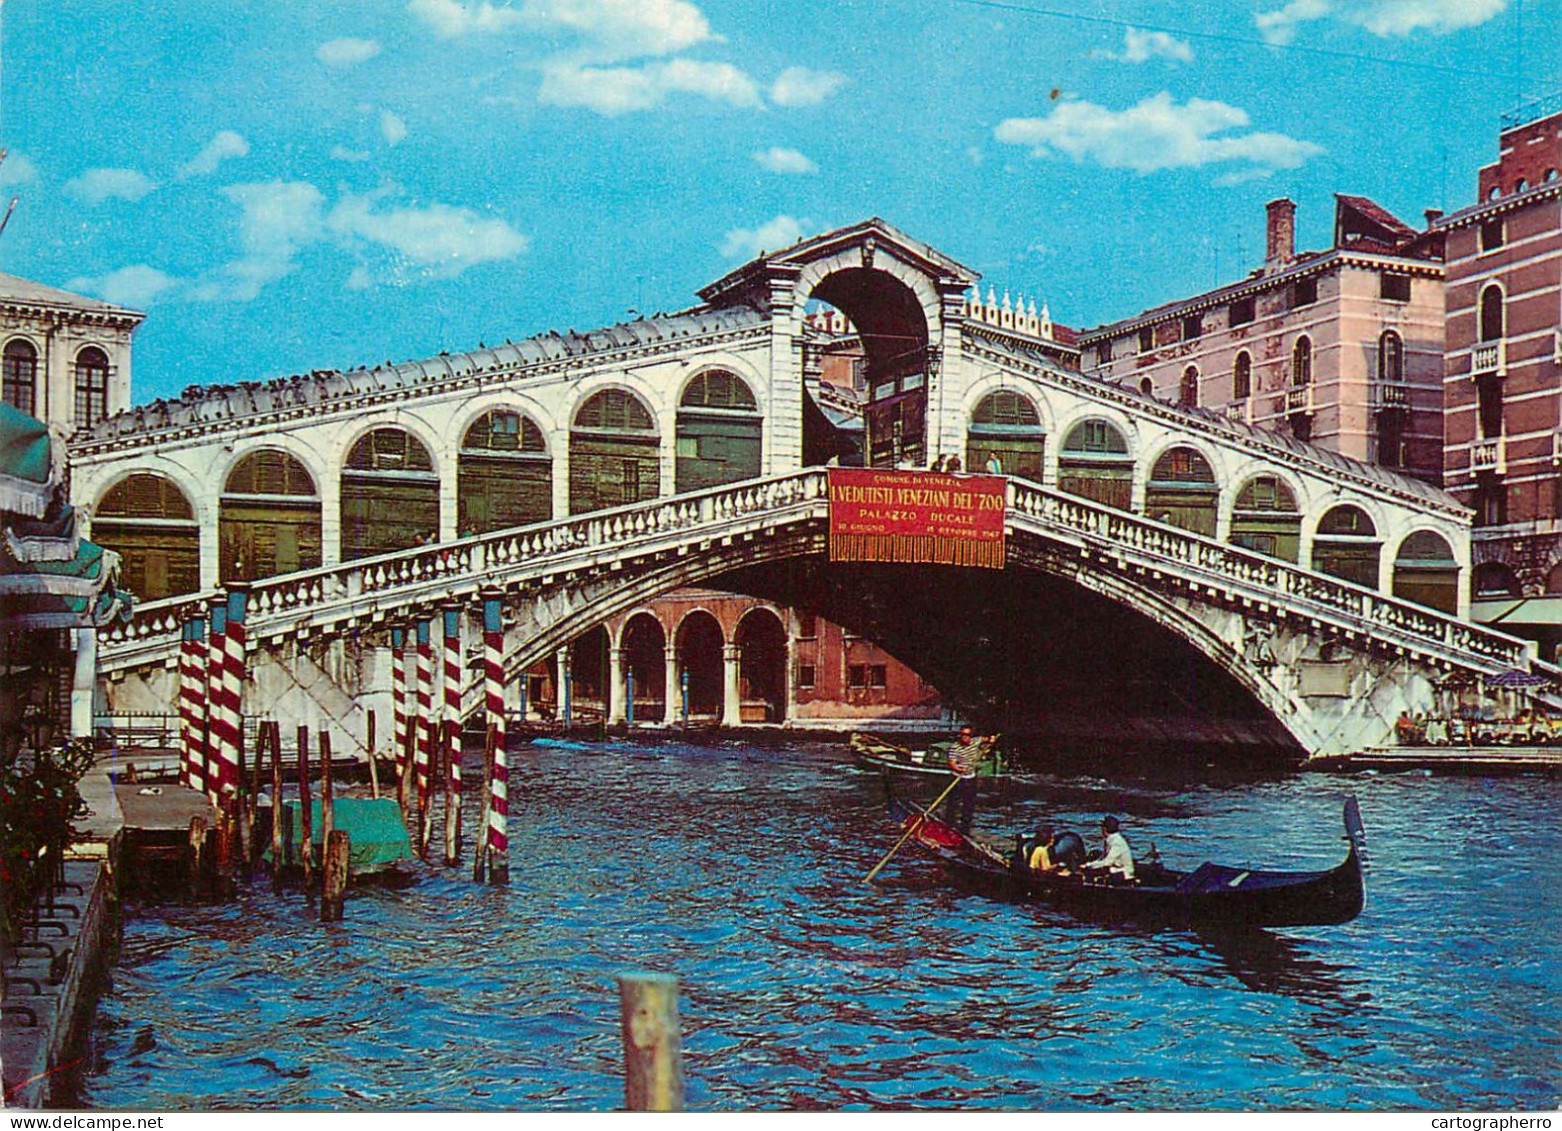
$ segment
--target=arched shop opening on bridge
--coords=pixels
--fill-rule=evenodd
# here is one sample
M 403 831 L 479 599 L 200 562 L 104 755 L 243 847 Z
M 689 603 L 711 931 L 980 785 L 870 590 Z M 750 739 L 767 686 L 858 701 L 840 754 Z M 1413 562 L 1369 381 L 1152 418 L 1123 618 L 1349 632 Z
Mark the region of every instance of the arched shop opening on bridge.
M 1058 478 L 1058 487 L 1062 491 L 1118 509 L 1129 510 L 1132 504 L 1134 464 L 1129 455 L 1128 443 L 1120 429 L 1104 419 L 1088 419 L 1077 423 L 1069 430 L 1060 452 Z
M 1170 449 L 1155 460 L 1146 489 L 1146 513 L 1154 519 L 1211 537 L 1216 534 L 1219 493 L 1211 465 L 1203 455 L 1191 447 L 1180 445 Z
M 1301 516 L 1294 494 L 1286 483 L 1274 475 L 1260 475 L 1247 480 L 1238 492 L 1234 503 L 1229 540 L 1234 545 L 1286 561 L 1295 562 L 1299 561 Z
M 1458 601 L 1459 569 L 1450 546 L 1444 538 L 1432 531 L 1418 531 L 1408 536 L 1400 545 L 1395 558 L 1392 582 L 1393 595 L 1449 613 L 1457 613 Z
M 619 639 L 627 692 L 632 692 L 633 718 L 636 722 L 674 722 L 667 694 L 666 634 L 658 618 L 647 611 L 633 614 L 626 622 Z
M 736 626 L 735 641 L 739 650 L 740 717 L 743 722 L 779 723 L 786 717 L 788 648 L 786 630 L 779 615 L 771 608 L 755 608 L 746 613 Z
M 219 504 L 219 577 L 221 582 L 246 581 L 318 567 L 322 561 L 321 499 L 315 481 L 301 462 L 289 453 L 268 449 L 245 455 L 228 475 Z
M 200 591 L 200 532 L 190 500 L 169 477 L 141 471 L 130 475 L 108 489 L 93 511 L 92 538 L 98 544 L 121 555 L 123 587 L 144 601 Z
M 351 447 L 341 475 L 341 556 L 344 561 L 402 550 L 438 539 L 440 483 L 428 448 L 408 431 L 394 427 L 380 427 L 368 432 Z
M 1045 437 L 1039 412 L 1030 398 L 1015 390 L 999 390 L 983 397 L 973 410 L 968 428 L 965 468 L 971 471 L 983 471 L 994 457 L 1002 473 L 1041 482 L 1045 448 Z
M 466 429 L 458 456 L 458 534 L 463 537 L 552 519 L 552 462 L 543 432 L 529 416 L 514 410 L 494 409 L 483 414 Z
M 724 704 L 724 662 L 725 640 L 720 623 L 714 615 L 703 610 L 694 610 L 684 617 L 677 628 L 675 640 L 680 687 L 673 690 L 674 698 L 686 704 L 688 720 L 720 721 Z M 679 718 L 685 717 L 680 709 Z
M 814 323 L 834 328 L 822 341 L 815 329 L 812 359 L 805 343 L 805 386 L 810 384 L 810 370 L 823 367 L 829 354 L 850 359 L 862 425 L 860 462 L 874 467 L 927 466 L 928 388 L 931 364 L 930 329 L 920 301 L 910 286 L 885 270 L 866 266 L 838 268 L 823 277 L 808 295 Z M 833 421 L 816 379 L 804 399 L 803 464 L 818 465 L 837 458 L 843 463 L 853 462 L 851 429 Z M 838 320 L 828 317 L 832 309 L 843 317 Z
M 588 398 L 576 412 L 570 433 L 569 480 L 570 514 L 580 514 L 656 498 L 660 492 L 660 436 L 651 412 L 637 396 L 623 389 L 606 389 Z
M 698 373 L 683 390 L 676 419 L 675 490 L 681 493 L 757 477 L 761 470 L 763 422 L 753 390 L 737 375 L 717 368 Z
M 1315 570 L 1375 589 L 1379 583 L 1379 567 L 1382 544 L 1372 520 L 1361 508 L 1349 505 L 1338 505 L 1326 512 L 1321 519 L 1314 537 L 1312 552 L 1312 566 Z

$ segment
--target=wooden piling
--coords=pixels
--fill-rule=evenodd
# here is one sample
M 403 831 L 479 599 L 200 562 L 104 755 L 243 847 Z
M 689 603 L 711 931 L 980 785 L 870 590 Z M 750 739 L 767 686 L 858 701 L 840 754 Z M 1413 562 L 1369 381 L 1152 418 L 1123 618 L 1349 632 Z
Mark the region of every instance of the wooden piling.
M 378 800 L 381 796 L 377 766 L 376 723 L 376 712 L 370 708 L 367 713 L 366 734 L 370 780 L 373 799 Z
M 274 886 L 279 886 L 284 860 L 284 846 L 282 834 L 282 757 L 280 745 L 280 724 L 274 721 L 270 724 L 272 821 L 271 835 L 272 857 L 272 869 Z
M 675 976 L 633 971 L 619 976 L 621 1023 L 625 1057 L 625 1107 L 631 1111 L 683 1111 L 684 1084 L 677 980 Z
M 306 885 L 312 880 L 314 857 L 312 841 L 313 823 L 309 778 L 308 726 L 299 726 L 297 731 L 300 816 L 299 827 L 301 864 Z
M 347 830 L 332 830 L 326 838 L 322 878 L 322 894 L 320 908 L 320 919 L 323 923 L 340 921 L 343 916 L 344 896 L 349 879 L 350 836 Z
M 459 865 L 461 812 L 460 775 L 459 766 L 461 737 L 459 720 L 447 719 L 445 723 L 446 750 L 445 781 L 445 820 L 444 824 L 445 852 L 444 862 L 447 867 Z
M 322 770 L 321 795 L 322 799 L 322 846 L 324 846 L 335 828 L 334 817 L 334 782 L 330 733 L 323 726 L 318 737 L 320 758 Z
M 191 818 L 188 831 L 188 841 L 186 855 L 186 897 L 193 902 L 200 899 L 204 889 L 203 879 L 204 873 L 204 852 L 207 833 L 207 822 L 205 818 L 198 815 Z
M 484 769 L 478 832 L 474 846 L 474 857 L 473 880 L 480 883 L 484 880 L 489 863 L 490 847 L 490 825 L 491 816 L 493 768 L 497 731 L 496 727 L 490 725 L 486 728 L 484 758 Z
M 403 757 L 401 763 L 401 771 L 397 784 L 397 800 L 402 813 L 404 822 L 410 829 L 414 823 L 411 818 L 412 814 L 411 803 L 415 768 L 414 763 L 416 739 L 414 728 L 408 727 L 403 740 Z
M 235 746 L 234 754 L 236 759 L 235 778 L 236 790 L 231 799 L 231 809 L 233 820 L 233 835 L 236 842 L 236 854 L 239 864 L 248 872 L 249 862 L 250 822 L 248 792 L 248 776 L 246 770 L 246 745 L 241 739 Z

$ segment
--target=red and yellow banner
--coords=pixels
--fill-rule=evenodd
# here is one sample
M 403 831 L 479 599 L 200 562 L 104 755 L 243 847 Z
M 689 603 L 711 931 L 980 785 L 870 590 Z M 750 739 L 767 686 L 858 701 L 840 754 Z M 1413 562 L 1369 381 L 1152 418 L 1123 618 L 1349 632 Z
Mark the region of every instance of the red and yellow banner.
M 1003 569 L 1005 562 L 1006 479 L 991 475 L 963 475 L 882 469 L 830 468 L 829 472 L 830 560 L 952 565 Z

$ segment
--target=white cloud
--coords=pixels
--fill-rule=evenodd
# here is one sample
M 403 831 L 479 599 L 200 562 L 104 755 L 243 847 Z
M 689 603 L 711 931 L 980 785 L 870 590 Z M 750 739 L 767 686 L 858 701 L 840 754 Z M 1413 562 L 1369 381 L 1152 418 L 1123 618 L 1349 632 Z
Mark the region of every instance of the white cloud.
M 377 41 L 348 37 L 343 37 L 323 43 L 316 49 L 316 56 L 319 61 L 329 66 L 343 68 L 355 66 L 371 59 L 381 53 L 381 46 Z
M 371 155 L 368 151 L 354 150 L 341 145 L 334 145 L 330 151 L 330 157 L 334 160 L 357 163 L 370 160 Z
M 453 277 L 478 264 L 513 258 L 527 250 L 528 239 L 502 219 L 484 216 L 470 209 L 436 203 L 421 207 L 394 207 L 376 212 L 374 198 L 348 194 L 332 210 L 327 221 L 331 231 L 339 236 L 362 239 L 390 250 L 416 266 L 428 269 L 436 277 Z M 348 280 L 351 285 L 362 277 L 355 275 Z
M 496 7 L 487 0 L 472 4 L 448 0 L 410 0 L 406 10 L 420 20 L 440 38 L 455 38 L 475 33 L 490 33 L 499 32 L 522 23 L 522 13 L 507 6 Z
M 773 82 L 769 92 L 771 101 L 779 106 L 792 107 L 820 105 L 848 82 L 846 75 L 830 71 L 816 71 L 803 67 L 791 67 L 782 71 Z
M 266 286 L 295 271 L 297 252 L 318 240 L 323 232 L 324 197 L 309 182 L 271 182 L 234 185 L 223 189 L 223 195 L 240 207 L 239 240 L 243 255 L 225 266 L 217 276 L 196 288 L 195 297 L 204 300 L 250 301 Z
M 595 63 L 675 54 L 698 44 L 716 39 L 702 10 L 686 0 L 528 0 L 521 12 L 529 24 L 542 28 L 568 30 L 582 37 L 582 58 Z
M 31 183 L 38 179 L 37 167 L 27 156 L 11 151 L 0 163 L 0 186 L 18 186 Z
M 1281 8 L 1255 14 L 1255 23 L 1266 41 L 1280 46 L 1291 43 L 1300 24 L 1335 17 L 1380 37 L 1403 37 L 1422 30 L 1437 34 L 1445 34 L 1482 24 L 1503 12 L 1507 0 L 1292 0 Z
M 91 168 L 67 182 L 62 188 L 65 193 L 89 205 L 98 205 L 110 200 L 140 201 L 157 187 L 143 174 L 136 170 L 116 168 Z
M 1085 101 L 1062 102 L 1047 118 L 1013 118 L 1002 121 L 994 131 L 997 141 L 1029 147 L 1035 156 L 1063 155 L 1111 168 L 1128 168 L 1140 173 L 1232 161 L 1246 162 L 1269 169 L 1296 167 L 1324 151 L 1315 144 L 1273 132 L 1231 133 L 1251 125 L 1246 111 L 1217 101 L 1192 99 L 1179 107 L 1165 91 L 1118 112 Z
M 1174 62 L 1191 63 L 1195 57 L 1190 44 L 1165 32 L 1144 30 L 1130 27 L 1125 29 L 1125 41 L 1122 53 L 1101 52 L 1102 57 L 1130 64 L 1140 64 L 1156 58 L 1165 59 Z
M 380 130 L 383 137 L 389 146 L 394 147 L 404 140 L 408 132 L 405 122 L 402 118 L 388 110 L 382 110 L 380 116 Z
M 766 150 L 756 152 L 751 155 L 753 160 L 766 170 L 777 174 L 792 175 L 813 174 L 818 172 L 818 167 L 813 161 L 796 149 L 780 147 L 772 147 Z
M 181 171 L 184 176 L 206 175 L 214 172 L 224 160 L 246 156 L 249 151 L 249 145 L 242 135 L 230 130 L 220 130 L 198 155 L 184 166 Z
M 179 280 L 149 265 L 139 264 L 118 269 L 101 276 L 90 277 L 86 276 L 71 279 L 66 284 L 67 289 L 96 295 L 109 303 L 134 309 L 143 309 L 151 305 L 158 296 L 179 285 Z
M 733 229 L 726 232 L 719 251 L 726 258 L 754 258 L 766 251 L 773 251 L 788 247 L 800 239 L 811 224 L 808 220 L 799 220 L 782 213 L 755 229 Z
M 544 104 L 566 107 L 579 106 L 610 116 L 654 108 L 672 93 L 692 94 L 742 107 L 761 106 L 758 89 L 748 74 L 728 64 L 675 59 L 636 67 L 597 67 L 563 64 L 546 67 L 538 98 Z

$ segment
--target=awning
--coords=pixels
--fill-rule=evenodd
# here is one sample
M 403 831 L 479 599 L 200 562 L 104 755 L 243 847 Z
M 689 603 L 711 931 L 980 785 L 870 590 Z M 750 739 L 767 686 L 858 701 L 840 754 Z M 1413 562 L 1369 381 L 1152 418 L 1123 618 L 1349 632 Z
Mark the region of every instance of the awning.
M 8 404 L 0 403 L 0 510 L 32 518 L 43 518 L 49 510 L 54 487 L 62 475 L 59 463 L 52 458 L 52 443 L 47 425 Z
M 1562 596 L 1546 596 L 1529 598 L 1505 598 L 1493 600 L 1480 600 L 1471 602 L 1471 616 L 1473 620 L 1484 624 L 1513 626 L 1524 625 L 1562 627 Z
M 42 594 L 58 596 L 96 598 L 114 579 L 119 569 L 119 555 L 89 541 L 80 541 L 74 556 L 64 561 L 18 562 L 11 554 L 8 547 L 0 547 L 0 597 L 26 594 Z

